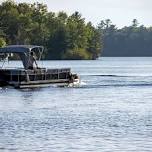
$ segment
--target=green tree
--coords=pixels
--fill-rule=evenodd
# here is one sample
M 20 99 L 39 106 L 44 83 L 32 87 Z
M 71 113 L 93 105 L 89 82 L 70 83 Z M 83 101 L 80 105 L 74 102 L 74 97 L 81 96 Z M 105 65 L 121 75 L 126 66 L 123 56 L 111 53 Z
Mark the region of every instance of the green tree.
M 91 59 L 95 59 L 99 57 L 101 55 L 102 49 L 102 42 L 100 30 L 95 28 L 92 24 L 93 23 L 89 22 L 86 27 L 87 28 L 88 38 L 88 45 L 87 49 L 91 56 Z
M 0 6 L 0 26 L 5 34 L 7 35 L 7 39 L 9 42 L 10 43 L 16 43 L 16 39 L 15 38 L 17 34 L 17 30 L 16 25 L 18 22 L 18 15 L 17 4 L 16 6 L 15 2 L 8 0 L 10 1 L 3 2 Z

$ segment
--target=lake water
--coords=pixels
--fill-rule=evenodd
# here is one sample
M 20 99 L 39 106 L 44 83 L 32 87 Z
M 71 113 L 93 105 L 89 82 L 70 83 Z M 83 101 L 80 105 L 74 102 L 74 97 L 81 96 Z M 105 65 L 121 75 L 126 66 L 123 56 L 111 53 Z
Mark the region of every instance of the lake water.
M 52 87 L 30 90 L 19 90 L 8 88 L 0 88 L 0 152 L 34 152 L 36 151 L 43 152 L 112 152 L 116 151 L 123 152 L 152 152 L 152 58 L 102 58 L 94 61 L 43 61 L 42 65 L 52 68 L 61 67 L 71 67 L 73 72 L 78 73 L 81 77 L 81 83 L 80 87 L 74 88 L 64 88 Z M 12 62 L 15 66 L 19 66 L 19 62 Z

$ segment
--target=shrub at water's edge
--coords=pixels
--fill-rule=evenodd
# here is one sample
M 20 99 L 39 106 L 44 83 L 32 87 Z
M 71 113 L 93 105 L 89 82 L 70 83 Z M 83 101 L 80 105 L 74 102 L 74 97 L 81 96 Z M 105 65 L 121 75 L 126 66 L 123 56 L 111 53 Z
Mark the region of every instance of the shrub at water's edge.
M 5 40 L 4 39 L 0 37 L 0 47 L 4 47 L 6 44 Z
M 83 49 L 76 49 L 72 50 L 67 50 L 65 54 L 64 54 L 62 59 L 74 59 L 78 60 L 87 59 L 85 60 L 89 59 L 92 59 L 92 57 L 90 53 Z

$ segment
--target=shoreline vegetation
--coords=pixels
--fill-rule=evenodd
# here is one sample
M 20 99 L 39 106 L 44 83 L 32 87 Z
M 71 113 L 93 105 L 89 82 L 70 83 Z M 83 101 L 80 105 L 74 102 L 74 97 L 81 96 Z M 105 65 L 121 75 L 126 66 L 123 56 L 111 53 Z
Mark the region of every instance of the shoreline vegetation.
M 27 3 L 17 3 L 12 0 L 6 0 L 0 4 L 0 47 L 7 45 L 18 44 L 22 44 L 43 45 L 45 48 L 45 52 L 43 58 L 48 60 L 52 59 L 56 60 L 65 59 L 81 60 L 82 59 L 96 59 L 101 56 L 152 56 L 152 27 L 145 27 L 144 25 L 140 25 L 135 18 L 130 26 L 126 26 L 120 29 L 113 24 L 110 19 L 102 20 L 100 22 L 96 27 L 90 22 L 86 22 L 79 12 L 75 12 L 69 16 L 64 12 L 60 12 L 56 13 L 48 11 L 47 6 L 43 4 L 39 3 L 35 3 L 31 4 Z

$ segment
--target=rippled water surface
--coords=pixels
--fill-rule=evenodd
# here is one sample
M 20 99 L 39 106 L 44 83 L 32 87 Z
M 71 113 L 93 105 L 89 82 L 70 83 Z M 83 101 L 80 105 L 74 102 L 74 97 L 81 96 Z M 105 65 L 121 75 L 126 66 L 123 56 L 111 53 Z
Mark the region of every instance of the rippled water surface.
M 102 58 L 95 61 L 45 61 L 39 64 L 52 68 L 63 67 L 71 67 L 73 72 L 78 73 L 81 77 L 81 83 L 80 87 L 74 88 L 62 88 L 54 87 L 42 88 L 31 90 L 17 90 L 10 88 L 0 88 L 0 152 L 33 152 L 37 151 L 44 152 L 86 152 L 90 151 L 97 152 L 110 152 L 114 151 L 127 152 L 151 152 L 152 150 L 152 58 Z M 14 66 L 18 66 L 19 62 L 13 62 Z

